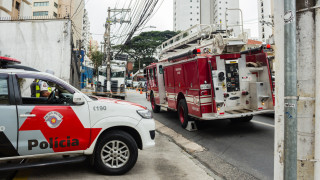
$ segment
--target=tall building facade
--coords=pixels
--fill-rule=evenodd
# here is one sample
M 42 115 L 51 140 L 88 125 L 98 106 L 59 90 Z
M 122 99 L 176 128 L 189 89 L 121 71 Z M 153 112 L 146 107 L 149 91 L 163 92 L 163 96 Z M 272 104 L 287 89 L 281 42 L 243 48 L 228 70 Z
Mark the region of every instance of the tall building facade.
M 222 29 L 226 29 L 226 21 L 228 26 L 234 30 L 234 35 L 238 35 L 240 32 L 240 24 L 241 26 L 239 11 L 227 11 L 227 9 L 235 8 L 239 8 L 239 0 L 174 0 L 173 8 L 173 23 L 174 31 L 182 31 L 187 29 L 197 24 L 217 24 Z
M 58 0 L 59 2 L 59 7 L 58 14 L 60 18 L 70 18 L 72 22 L 72 30 L 74 34 L 73 37 L 74 44 L 78 47 L 79 47 L 80 40 L 82 45 L 82 43 L 83 23 L 85 3 L 85 0 Z
M 86 47 L 82 44 L 83 36 L 83 27 L 84 19 L 85 13 L 84 15 L 85 0 L 33 0 L 32 5 L 32 12 L 33 18 L 45 19 L 56 18 L 64 18 L 71 19 L 72 23 L 73 41 L 74 46 L 75 44 L 75 48 L 79 48 L 79 46 Z
M 273 21 L 271 7 L 271 1 L 269 0 L 257 0 L 258 4 L 258 16 L 259 24 L 258 28 L 259 32 L 259 40 L 260 40 L 267 43 L 268 39 L 272 37 L 272 27 Z
M 32 16 L 32 8 L 31 3 L 32 5 L 32 0 L 0 0 L 0 17 L 3 18 L 11 18 L 28 17 Z
M 85 9 L 84 8 L 83 24 L 82 38 L 83 40 L 83 47 L 85 50 L 85 52 L 88 52 L 89 51 L 90 41 L 90 23 L 88 15 L 88 11 Z
M 56 18 L 58 17 L 58 0 L 33 0 L 32 7 L 32 13 L 34 18 L 38 18 L 40 19 L 45 17 L 49 17 Z

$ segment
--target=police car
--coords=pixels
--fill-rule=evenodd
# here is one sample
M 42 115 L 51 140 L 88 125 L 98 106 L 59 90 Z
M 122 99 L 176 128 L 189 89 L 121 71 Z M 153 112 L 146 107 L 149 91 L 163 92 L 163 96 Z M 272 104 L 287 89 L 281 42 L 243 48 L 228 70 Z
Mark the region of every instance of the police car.
M 104 174 L 119 175 L 128 172 L 136 163 L 138 156 L 138 149 L 145 149 L 154 146 L 155 130 L 155 124 L 150 111 L 146 108 L 140 105 L 120 100 L 89 96 L 82 93 L 77 89 L 65 82 L 50 74 L 38 71 L 29 67 L 18 65 L 19 61 L 12 58 L 0 57 L 0 162 L 4 162 L 19 159 L 27 159 L 26 163 L 12 164 L 0 163 L 0 170 L 8 170 L 40 166 L 44 165 L 82 161 L 89 158 L 92 165 L 100 172 Z M 32 83 L 39 80 L 45 82 L 50 87 L 51 91 L 49 97 L 36 97 L 32 96 Z M 58 155 L 65 158 L 49 158 L 54 160 L 35 162 L 28 160 L 31 158 L 41 159 Z

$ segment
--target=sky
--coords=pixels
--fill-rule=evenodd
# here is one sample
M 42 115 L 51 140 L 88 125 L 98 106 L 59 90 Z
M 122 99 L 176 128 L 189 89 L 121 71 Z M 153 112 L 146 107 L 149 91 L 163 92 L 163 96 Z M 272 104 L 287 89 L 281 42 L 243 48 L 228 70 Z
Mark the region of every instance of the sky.
M 90 30 L 92 34 L 94 40 L 96 40 L 100 43 L 103 39 L 103 35 L 105 30 L 104 25 L 107 15 L 107 11 L 108 7 L 114 8 L 116 7 L 121 9 L 128 6 L 129 0 L 86 0 L 86 9 L 88 10 L 88 14 L 90 23 Z M 168 30 L 173 30 L 173 0 L 160 0 L 157 6 L 158 10 L 154 13 L 153 17 L 146 23 L 145 28 L 138 32 L 145 31 L 157 30 L 161 31 Z M 247 28 L 251 29 L 251 37 L 258 37 L 258 19 L 257 0 L 239 0 L 240 5 L 240 9 L 242 9 L 244 18 L 244 28 L 247 29 Z M 111 28 L 112 34 L 119 34 L 119 24 L 117 25 L 112 25 Z M 147 28 L 151 26 L 155 27 L 157 28 Z

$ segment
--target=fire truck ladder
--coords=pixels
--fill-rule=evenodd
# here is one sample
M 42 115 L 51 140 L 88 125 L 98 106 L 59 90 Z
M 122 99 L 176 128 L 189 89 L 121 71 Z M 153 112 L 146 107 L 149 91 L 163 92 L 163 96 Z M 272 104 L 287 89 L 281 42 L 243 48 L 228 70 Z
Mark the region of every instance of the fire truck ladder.
M 208 47 L 208 53 L 217 54 L 221 54 L 224 52 L 230 53 L 235 52 L 240 52 L 243 47 L 247 42 L 247 38 L 246 34 L 242 33 L 237 37 L 233 37 L 228 34 L 231 33 L 227 30 L 222 30 L 219 26 L 214 24 L 210 25 L 199 24 L 194 26 L 164 42 L 159 46 L 157 47 L 156 54 L 160 61 L 169 57 L 172 56 L 184 53 L 197 48 L 203 48 Z

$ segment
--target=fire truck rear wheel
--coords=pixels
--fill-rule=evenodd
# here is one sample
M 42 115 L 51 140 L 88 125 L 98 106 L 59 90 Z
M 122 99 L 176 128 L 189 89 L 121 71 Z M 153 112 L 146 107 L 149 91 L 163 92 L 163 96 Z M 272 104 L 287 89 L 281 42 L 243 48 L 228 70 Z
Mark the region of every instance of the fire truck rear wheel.
M 178 109 L 178 113 L 180 122 L 182 127 L 185 128 L 187 127 L 189 119 L 188 113 L 188 109 L 187 104 L 185 99 L 181 99 L 179 102 Z
M 151 95 L 150 100 L 152 109 L 154 113 L 159 113 L 160 111 L 160 106 L 156 105 L 155 99 L 153 93 L 151 93 Z
M 100 139 L 97 143 L 94 154 L 94 166 L 100 173 L 108 175 L 121 175 L 127 172 L 132 169 L 136 162 L 138 157 L 138 150 L 137 145 L 135 141 L 132 136 L 125 132 L 121 131 L 114 130 L 114 131 L 109 132 Z

